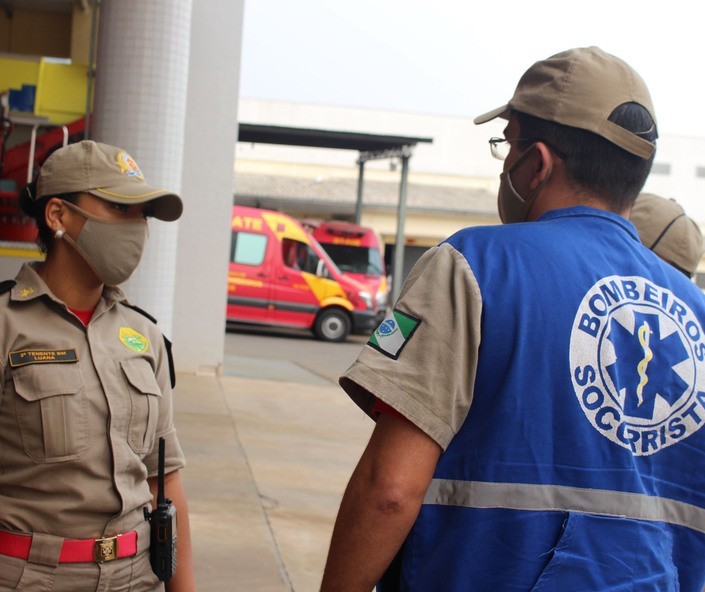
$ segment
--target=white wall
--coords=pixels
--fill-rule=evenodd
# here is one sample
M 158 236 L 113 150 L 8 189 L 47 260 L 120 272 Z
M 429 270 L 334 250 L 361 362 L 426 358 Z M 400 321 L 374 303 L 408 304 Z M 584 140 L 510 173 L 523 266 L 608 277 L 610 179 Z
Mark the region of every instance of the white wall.
M 502 165 L 490 155 L 488 141 L 491 136 L 501 135 L 505 122 L 494 121 L 482 126 L 475 126 L 470 119 L 400 112 L 292 103 L 240 98 L 240 118 L 242 122 L 383 134 L 433 138 L 433 144 L 418 144 L 410 163 L 412 171 L 430 173 L 481 177 L 498 175 Z M 247 159 L 261 159 L 347 166 L 354 166 L 358 153 L 351 151 L 290 147 L 259 144 L 253 145 L 240 143 L 237 152 L 238 156 Z M 389 168 L 388 160 L 367 163 L 366 168 Z
M 705 171 L 705 139 L 682 136 L 667 136 L 659 139 L 655 163 L 670 166 L 671 171 L 670 175 L 663 175 L 652 172 L 645 186 L 645 191 L 676 199 L 684 208 L 687 214 L 693 218 L 705 229 L 705 177 L 696 177 L 696 170 L 701 166 Z
M 492 179 L 497 183 L 502 164 L 491 157 L 487 140 L 493 136 L 503 136 L 504 120 L 496 120 L 480 126 L 474 125 L 471 119 L 402 112 L 385 111 L 240 98 L 240 118 L 241 122 L 375 133 L 383 133 L 434 138 L 432 144 L 418 144 L 410 164 L 412 174 L 427 173 L 438 175 Z M 671 175 L 652 174 L 645 187 L 647 191 L 674 198 L 684 207 L 687 213 L 705 227 L 705 178 L 697 178 L 694 173 L 697 167 L 705 167 L 705 138 L 678 136 L 662 136 L 659 140 L 655 162 L 671 165 Z M 357 153 L 348 151 L 242 144 L 237 147 L 238 158 L 250 160 L 264 160 L 354 167 Z M 389 162 L 385 160 L 368 163 L 365 168 L 389 168 Z
M 181 191 L 187 204 L 179 226 L 177 253 L 178 264 L 174 308 L 174 352 L 177 370 L 213 373 L 222 364 L 225 330 L 225 315 L 227 292 L 227 275 L 230 239 L 230 213 L 232 204 L 233 166 L 237 133 L 237 115 L 241 43 L 244 0 L 193 0 L 191 42 Z

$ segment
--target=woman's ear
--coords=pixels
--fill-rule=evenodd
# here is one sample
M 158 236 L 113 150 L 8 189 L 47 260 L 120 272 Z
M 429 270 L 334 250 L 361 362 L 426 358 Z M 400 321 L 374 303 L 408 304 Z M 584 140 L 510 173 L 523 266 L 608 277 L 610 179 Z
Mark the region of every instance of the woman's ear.
M 61 200 L 55 197 L 51 197 L 47 202 L 45 206 L 44 217 L 45 215 L 45 221 L 49 229 L 53 232 L 65 229 L 63 218 L 65 209 Z

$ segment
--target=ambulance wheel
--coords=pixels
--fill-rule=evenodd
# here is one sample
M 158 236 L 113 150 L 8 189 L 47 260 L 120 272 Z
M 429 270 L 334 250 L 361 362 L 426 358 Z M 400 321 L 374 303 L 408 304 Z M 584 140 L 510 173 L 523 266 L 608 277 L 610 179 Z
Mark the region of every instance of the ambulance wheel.
M 351 329 L 351 322 L 349 317 L 342 309 L 325 309 L 321 311 L 316 319 L 313 329 L 314 334 L 318 340 L 333 342 L 341 342 L 345 340 L 349 334 Z

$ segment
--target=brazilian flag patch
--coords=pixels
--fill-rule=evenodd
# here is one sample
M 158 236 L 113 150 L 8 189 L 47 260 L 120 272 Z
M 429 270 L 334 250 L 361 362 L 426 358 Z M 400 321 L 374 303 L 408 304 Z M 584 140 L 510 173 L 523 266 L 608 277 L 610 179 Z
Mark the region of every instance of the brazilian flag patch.
M 402 350 L 422 321 L 396 309 L 394 309 L 382 322 L 370 338 L 368 342 L 370 346 L 391 358 L 397 360 Z

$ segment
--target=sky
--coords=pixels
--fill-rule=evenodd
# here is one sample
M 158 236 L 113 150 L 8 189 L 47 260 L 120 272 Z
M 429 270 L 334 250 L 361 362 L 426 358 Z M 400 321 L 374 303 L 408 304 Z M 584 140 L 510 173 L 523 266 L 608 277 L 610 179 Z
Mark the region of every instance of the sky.
M 691 0 L 591 0 L 580 2 L 565 0 L 357 0 L 245 0 L 240 92 L 243 97 L 465 117 L 473 117 L 508 102 L 522 73 L 534 62 L 572 47 L 596 45 L 628 62 L 644 79 L 651 92 L 661 134 L 705 138 L 705 34 L 699 2 Z

